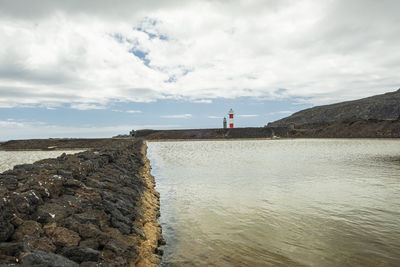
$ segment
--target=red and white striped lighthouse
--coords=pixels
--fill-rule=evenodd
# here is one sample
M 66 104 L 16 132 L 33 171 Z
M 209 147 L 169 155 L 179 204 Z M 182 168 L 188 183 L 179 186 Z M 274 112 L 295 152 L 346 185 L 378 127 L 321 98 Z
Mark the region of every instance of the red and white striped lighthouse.
M 228 114 L 229 114 L 229 128 L 234 128 L 234 120 L 233 122 L 234 118 L 234 113 L 232 109 L 231 108 Z

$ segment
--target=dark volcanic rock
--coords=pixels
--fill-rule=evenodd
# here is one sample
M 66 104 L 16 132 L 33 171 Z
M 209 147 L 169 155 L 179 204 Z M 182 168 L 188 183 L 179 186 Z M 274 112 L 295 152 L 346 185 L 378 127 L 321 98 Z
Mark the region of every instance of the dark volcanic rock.
M 3 219 L 3 220 L 0 221 L 0 242 L 2 242 L 6 241 L 11 237 L 14 232 L 14 227 L 10 222 Z
M 148 217 L 145 211 L 159 209 L 153 207 L 143 208 L 144 192 L 152 191 L 148 195 L 155 196 L 152 205 L 158 204 L 158 196 L 154 192 L 154 183 L 142 176 L 144 165 L 143 142 L 122 141 L 118 143 L 113 141 L 115 145 L 104 147 L 95 151 L 88 151 L 71 155 L 62 154 L 59 158 L 42 160 L 32 164 L 22 164 L 0 175 L 0 264 L 8 264 L 28 266 L 79 266 L 79 262 L 84 266 L 125 266 L 142 261 L 151 266 L 156 266 L 159 258 L 155 253 L 154 244 L 145 241 L 144 224 L 151 222 L 157 225 L 156 216 Z M 138 250 L 144 243 L 152 250 L 139 255 Z M 143 257 L 151 259 L 144 262 Z
M 71 246 L 75 246 L 79 244 L 80 238 L 79 234 L 73 231 L 63 227 L 57 227 L 55 223 L 52 224 L 44 226 L 44 230 L 47 236 L 53 241 L 55 245 L 65 247 Z
M 76 262 L 80 263 L 86 261 L 96 262 L 98 261 L 100 256 L 100 252 L 91 248 L 85 247 L 79 247 L 73 246 L 75 247 L 70 247 L 64 248 L 61 252 L 62 255 Z
M 40 223 L 31 220 L 27 220 L 22 223 L 15 231 L 12 237 L 12 239 L 21 241 L 25 239 L 23 238 L 26 236 L 36 237 L 40 237 L 43 233 L 42 227 Z
M 32 266 L 65 267 L 77 267 L 80 265 L 75 262 L 68 259 L 60 255 L 51 253 L 47 253 L 42 251 L 31 251 L 33 252 L 29 252 L 22 256 L 22 263 L 26 266 Z
M 33 237 L 34 238 L 29 238 L 28 241 L 29 249 L 34 250 L 39 250 L 47 252 L 54 252 L 56 251 L 56 247 L 52 241 L 48 238 L 44 237 L 43 238 L 39 238 Z
M 5 243 L 0 243 L 0 254 L 10 256 L 16 256 L 21 252 L 24 250 L 24 244 L 21 242 L 3 242 Z
M 300 125 L 318 123 L 326 123 L 346 119 L 353 117 L 366 120 L 370 119 L 381 120 L 396 120 L 400 115 L 400 89 L 397 91 L 352 101 L 343 102 L 334 104 L 314 107 L 297 112 L 290 116 L 276 121 L 267 125 L 275 127 L 280 126 L 287 127 L 292 123 L 297 126 Z

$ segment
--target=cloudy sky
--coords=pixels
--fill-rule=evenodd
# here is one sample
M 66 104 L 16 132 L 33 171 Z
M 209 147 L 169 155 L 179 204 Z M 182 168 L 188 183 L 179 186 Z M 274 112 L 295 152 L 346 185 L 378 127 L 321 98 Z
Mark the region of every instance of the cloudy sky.
M 231 107 L 237 114 L 236 126 L 262 126 L 269 122 L 308 107 L 369 96 L 395 90 L 400 87 L 399 75 L 400 71 L 400 0 L 223 0 L 186 1 L 78 0 L 0 0 L 0 140 L 40 137 L 110 136 L 127 132 L 132 128 L 206 128 L 220 127 L 222 119 Z

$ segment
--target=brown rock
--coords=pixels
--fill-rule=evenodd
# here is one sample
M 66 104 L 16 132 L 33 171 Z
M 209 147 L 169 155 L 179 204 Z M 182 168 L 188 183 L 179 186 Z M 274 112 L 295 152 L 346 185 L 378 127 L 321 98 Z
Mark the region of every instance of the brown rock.
M 95 239 L 87 239 L 82 241 L 81 241 L 79 245 L 79 246 L 84 247 L 92 248 L 93 249 L 97 250 L 99 247 L 99 242 Z
M 101 195 L 97 192 L 92 189 L 86 188 L 79 188 L 76 192 L 76 196 L 81 198 L 88 199 L 86 200 L 93 202 L 102 200 L 101 199 Z
M 91 223 L 89 223 L 85 225 L 80 225 L 79 227 L 79 231 L 80 235 L 84 238 L 95 238 L 103 234 L 96 226 Z
M 47 252 L 53 252 L 56 250 L 56 246 L 53 243 L 49 238 L 43 237 L 45 238 L 31 238 L 29 241 L 29 245 L 30 249 L 35 250 L 39 250 Z
M 44 233 L 45 231 L 45 234 L 49 236 L 53 234 L 54 231 L 57 226 L 56 223 L 50 223 L 52 224 L 48 224 L 43 227 Z
M 36 222 L 37 221 L 27 220 L 29 221 L 24 221 L 15 231 L 12 237 L 13 240 L 23 240 L 26 235 L 33 237 L 40 237 L 43 233 L 42 227 L 40 223 Z
M 14 226 L 10 223 L 2 218 L 0 218 L 0 242 L 2 242 L 6 241 L 11 237 L 14 232 Z
M 15 215 L 10 221 L 12 225 L 13 223 L 14 227 L 17 227 L 23 224 L 24 222 L 24 220 Z
M 43 228 L 45 232 L 51 239 L 54 243 L 55 244 L 59 246 L 76 246 L 79 244 L 80 238 L 79 234 L 66 228 L 62 227 L 57 227 L 55 223 L 51 223 L 53 224 L 47 225 Z

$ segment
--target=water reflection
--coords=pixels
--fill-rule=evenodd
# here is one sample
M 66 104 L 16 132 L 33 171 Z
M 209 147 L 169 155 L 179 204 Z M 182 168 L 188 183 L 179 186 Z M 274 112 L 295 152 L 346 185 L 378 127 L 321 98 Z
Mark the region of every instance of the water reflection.
M 160 220 L 167 243 L 162 266 L 263 266 L 267 265 L 298 266 L 355 266 L 399 265 L 400 260 L 400 164 L 395 160 L 400 154 L 400 142 L 395 140 L 326 140 L 285 140 L 173 142 L 149 143 L 149 155 L 157 182 L 157 189 L 161 194 L 161 215 Z

